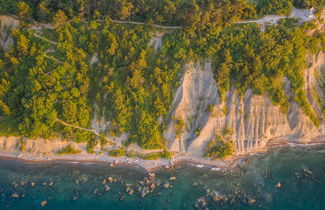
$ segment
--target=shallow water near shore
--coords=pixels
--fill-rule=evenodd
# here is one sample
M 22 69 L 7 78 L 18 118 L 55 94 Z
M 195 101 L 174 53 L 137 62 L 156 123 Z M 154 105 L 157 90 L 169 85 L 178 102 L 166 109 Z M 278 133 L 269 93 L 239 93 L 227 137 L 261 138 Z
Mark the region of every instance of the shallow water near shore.
M 65 163 L 61 162 L 43 163 L 28 163 L 11 160 L 0 160 L 0 209 L 111 209 L 203 209 L 207 208 L 212 209 L 325 209 L 325 146 L 314 146 L 312 147 L 278 148 L 251 158 L 245 162 L 245 166 L 232 169 L 225 172 L 214 170 L 209 167 L 198 168 L 194 165 L 184 164 L 171 171 L 164 170 L 156 171 L 155 178 L 150 181 L 146 172 L 139 168 L 127 166 L 119 166 L 111 168 L 102 163 Z M 47 203 L 42 208 L 41 204 L 42 200 Z M 112 183 L 108 180 L 111 176 Z

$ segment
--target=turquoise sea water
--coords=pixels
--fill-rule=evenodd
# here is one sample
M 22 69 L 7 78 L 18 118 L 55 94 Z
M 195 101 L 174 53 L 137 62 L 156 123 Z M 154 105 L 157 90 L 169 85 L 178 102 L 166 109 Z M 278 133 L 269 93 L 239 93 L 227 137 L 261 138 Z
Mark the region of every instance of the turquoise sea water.
M 243 168 L 239 168 L 226 172 L 214 171 L 209 168 L 199 168 L 189 165 L 182 165 L 178 168 L 171 171 L 162 170 L 155 173 L 156 177 L 147 183 L 139 184 L 140 180 L 146 182 L 147 173 L 137 167 L 121 166 L 110 169 L 107 164 L 89 163 L 51 163 L 31 164 L 10 160 L 0 160 L 0 209 L 19 209 L 23 210 L 48 209 L 101 209 L 194 209 L 296 209 L 325 209 L 325 147 L 312 147 L 280 148 L 250 159 Z M 141 194 L 146 191 L 145 185 L 150 192 L 142 199 Z M 110 176 L 118 181 L 111 183 L 107 180 Z M 46 205 L 41 208 L 41 201 L 47 201 Z M 130 196 L 126 191 L 135 190 Z M 275 187 L 277 183 L 281 183 L 281 187 Z M 169 179 L 175 176 L 175 181 Z M 154 188 L 148 188 L 154 183 Z

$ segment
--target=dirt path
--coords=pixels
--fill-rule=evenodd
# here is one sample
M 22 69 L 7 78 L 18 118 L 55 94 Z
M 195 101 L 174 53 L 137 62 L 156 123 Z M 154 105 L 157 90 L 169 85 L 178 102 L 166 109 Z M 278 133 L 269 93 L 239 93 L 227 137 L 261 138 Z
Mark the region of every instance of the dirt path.
M 96 136 L 105 138 L 108 142 L 114 145 L 115 145 L 115 143 L 111 141 L 111 140 L 104 136 L 100 135 L 97 131 L 90 129 L 84 128 L 68 123 L 61 120 L 57 118 L 56 117 L 56 121 L 61 124 L 67 126 L 72 127 L 77 129 L 86 131 L 91 132 L 96 135 Z
M 279 21 L 280 20 L 286 18 L 297 18 L 299 21 L 299 23 L 304 23 L 302 22 L 310 21 L 316 19 L 314 12 L 316 12 L 314 10 L 300 9 L 294 8 L 289 16 L 271 15 L 263 16 L 265 17 L 255 20 L 250 20 L 237 22 L 240 24 L 243 23 L 256 23 L 260 25 L 263 32 L 265 30 L 265 26 L 270 25 L 276 25 Z

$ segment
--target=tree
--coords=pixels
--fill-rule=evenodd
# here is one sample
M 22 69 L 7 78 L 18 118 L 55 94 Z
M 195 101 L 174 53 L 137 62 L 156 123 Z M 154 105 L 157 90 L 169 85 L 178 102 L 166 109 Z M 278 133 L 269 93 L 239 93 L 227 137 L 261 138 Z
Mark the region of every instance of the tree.
M 59 10 L 55 15 L 53 19 L 53 22 L 56 27 L 57 27 L 66 21 L 67 21 L 68 18 L 67 17 L 63 11 L 61 10 Z
M 30 14 L 30 9 L 29 5 L 22 1 L 18 3 L 17 6 L 17 12 L 19 17 L 21 18 L 25 18 L 29 16 Z
M 126 0 L 119 0 L 118 3 L 118 9 L 117 14 L 119 18 L 123 20 L 129 18 L 131 14 L 131 11 L 134 7 L 132 3 Z

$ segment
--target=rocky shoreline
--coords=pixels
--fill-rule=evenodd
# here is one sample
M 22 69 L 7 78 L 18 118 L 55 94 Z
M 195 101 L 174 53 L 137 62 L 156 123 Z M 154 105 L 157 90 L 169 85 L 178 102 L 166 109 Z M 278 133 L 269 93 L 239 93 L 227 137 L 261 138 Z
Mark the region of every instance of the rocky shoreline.
M 113 167 L 118 165 L 135 166 L 149 172 L 155 171 L 163 168 L 170 169 L 182 163 L 187 163 L 195 166 L 199 168 L 208 167 L 216 171 L 222 171 L 233 168 L 237 166 L 243 166 L 249 158 L 256 155 L 267 151 L 273 148 L 283 147 L 314 146 L 325 145 L 325 139 L 314 141 L 307 143 L 293 143 L 287 142 L 285 145 L 282 141 L 273 142 L 265 147 L 250 153 L 231 156 L 225 160 L 217 159 L 216 161 L 201 157 L 197 157 L 180 154 L 174 156 L 170 159 L 145 160 L 137 158 L 119 157 L 113 157 L 103 154 L 76 154 L 72 155 L 46 154 L 48 155 L 30 153 L 17 151 L 0 151 L 0 158 L 5 159 L 12 159 L 29 163 L 52 162 L 62 162 L 75 163 L 94 162 L 107 163 L 107 167 Z

